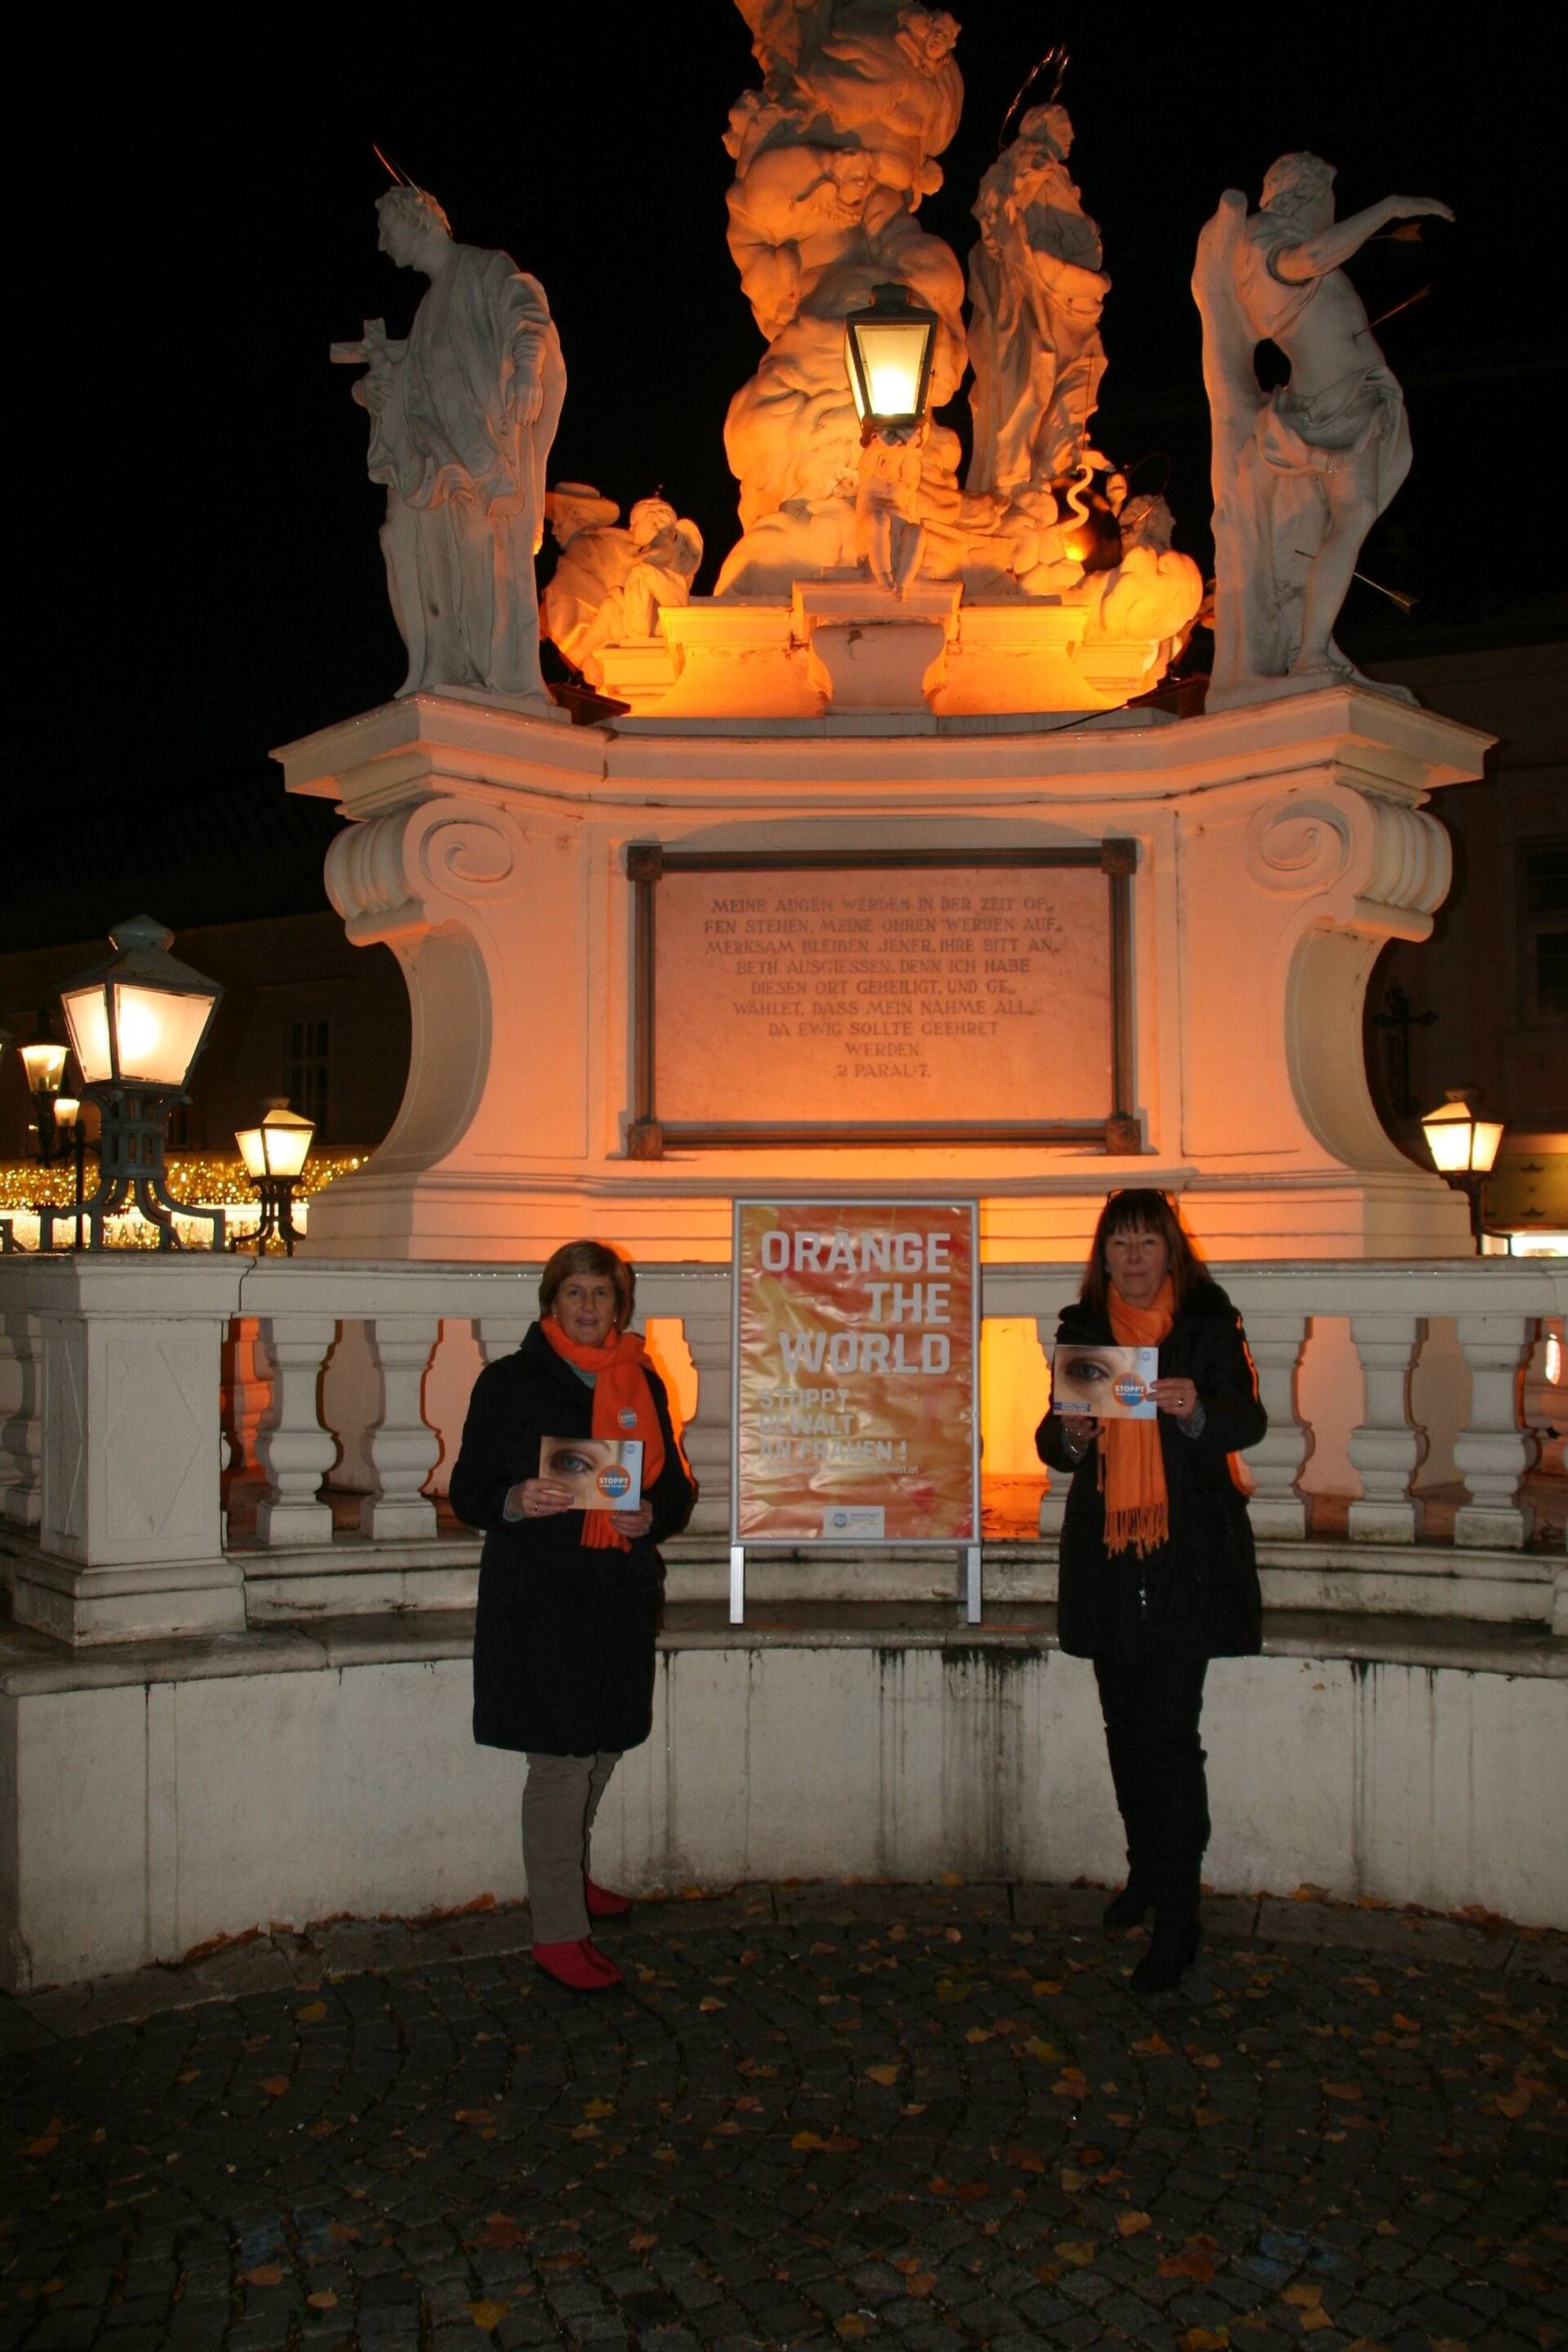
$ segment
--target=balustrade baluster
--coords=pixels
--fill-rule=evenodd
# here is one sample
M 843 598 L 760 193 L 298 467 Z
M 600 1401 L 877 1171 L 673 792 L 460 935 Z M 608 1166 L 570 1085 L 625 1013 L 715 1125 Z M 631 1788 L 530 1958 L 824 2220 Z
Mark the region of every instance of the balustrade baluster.
M 1300 1541 L 1307 1534 L 1308 1506 L 1295 1487 L 1305 1459 L 1309 1432 L 1296 1414 L 1295 1380 L 1303 1350 L 1309 1320 L 1300 1313 L 1258 1313 L 1243 1307 L 1249 1349 L 1257 1370 L 1260 1396 L 1269 1417 L 1269 1431 L 1258 1445 L 1247 1450 L 1245 1460 L 1255 1487 L 1247 1509 L 1255 1534 L 1260 1539 Z
M 1410 1422 L 1409 1379 L 1422 1320 L 1409 1313 L 1351 1315 L 1349 1329 L 1362 1366 L 1365 1388 L 1364 1421 L 1351 1433 L 1348 1449 L 1351 1464 L 1360 1476 L 1364 1496 L 1348 1506 L 1348 1535 L 1355 1541 L 1383 1544 L 1415 1544 L 1423 1530 L 1423 1504 L 1411 1490 L 1411 1481 L 1427 1451 L 1425 1433 Z
M 39 1404 L 41 1351 L 38 1317 L 18 1308 L 0 1317 L 0 1362 L 9 1363 L 6 1375 L 7 1410 L 0 1428 L 0 1448 L 9 1463 L 9 1481 L 0 1491 L 0 1516 L 15 1526 L 38 1527 L 41 1513 L 40 1469 L 43 1438 Z
M 377 1316 L 368 1327 L 370 1348 L 381 1378 L 381 1413 L 368 1434 L 367 1447 L 374 1487 L 360 1507 L 360 1530 L 366 1536 L 384 1540 L 423 1540 L 436 1534 L 435 1507 L 421 1489 L 439 1458 L 439 1437 L 423 1420 L 423 1382 L 440 1335 L 439 1317 L 425 1316 Z
M 321 1424 L 317 1400 L 321 1372 L 339 1329 L 336 1318 L 321 1315 L 260 1317 L 257 1331 L 271 1369 L 272 1395 L 256 1437 L 256 1458 L 267 1483 L 257 1507 L 256 1530 L 258 1543 L 272 1547 L 330 1544 L 333 1533 L 331 1508 L 318 1498 L 321 1482 L 337 1456 L 336 1441 Z
M 525 1314 L 521 1316 L 484 1316 L 475 1318 L 475 1333 L 484 1364 L 488 1366 L 513 1353 L 520 1346 L 534 1317 Z
M 697 1406 L 682 1436 L 687 1458 L 701 1491 L 690 1529 L 696 1534 L 728 1533 L 729 1522 L 731 1471 L 731 1400 L 732 1332 L 728 1283 L 703 1284 L 701 1295 L 684 1295 L 679 1304 L 686 1341 L 698 1378 Z
M 1534 1514 L 1519 1495 L 1520 1480 L 1535 1456 L 1534 1441 L 1518 1426 L 1519 1375 L 1537 1330 L 1534 1318 L 1505 1315 L 1476 1315 L 1457 1317 L 1457 1333 L 1472 1382 L 1470 1423 L 1454 1443 L 1454 1460 L 1471 1497 L 1456 1514 L 1452 1539 L 1457 1546 L 1520 1549 L 1529 1541 Z

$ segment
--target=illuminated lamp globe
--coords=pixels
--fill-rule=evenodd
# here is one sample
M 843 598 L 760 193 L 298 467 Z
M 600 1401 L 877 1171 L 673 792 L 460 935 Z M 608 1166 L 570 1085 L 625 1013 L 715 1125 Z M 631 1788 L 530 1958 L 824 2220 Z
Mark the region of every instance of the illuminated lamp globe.
M 109 935 L 117 956 L 72 982 L 62 990 L 62 1001 L 73 1050 L 85 1086 L 179 1092 L 204 1046 L 222 988 L 166 953 L 174 935 L 154 919 L 141 915 L 118 924 Z
M 1445 1175 L 1483 1177 L 1490 1171 L 1497 1155 L 1505 1123 L 1477 1117 L 1472 1108 L 1472 1089 L 1449 1089 L 1444 1103 L 1423 1116 L 1421 1124 L 1435 1167 Z
M 297 1180 L 302 1172 L 314 1134 L 314 1122 L 289 1111 L 285 1098 L 271 1102 L 259 1125 L 236 1132 L 236 1141 L 248 1176 L 255 1182 L 267 1179 Z
M 911 431 L 924 417 L 931 379 L 937 320 L 935 312 L 911 300 L 905 288 L 893 283 L 874 287 L 870 308 L 849 313 L 845 321 L 845 365 L 864 443 L 885 433 Z
M 67 1132 L 74 1130 L 78 1123 L 81 1108 L 80 1100 L 73 1096 L 61 1094 L 54 1096 L 52 1114 L 57 1128 Z
M 19 1053 L 27 1073 L 29 1091 L 36 1095 L 56 1096 L 62 1085 L 68 1049 L 65 1046 L 40 1042 L 22 1046 Z

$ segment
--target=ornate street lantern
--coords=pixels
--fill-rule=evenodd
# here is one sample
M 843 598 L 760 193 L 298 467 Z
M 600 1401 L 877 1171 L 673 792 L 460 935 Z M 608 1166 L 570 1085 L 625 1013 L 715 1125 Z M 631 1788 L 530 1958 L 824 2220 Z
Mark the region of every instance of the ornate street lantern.
M 870 308 L 850 313 L 845 319 L 845 364 L 864 442 L 892 432 L 906 437 L 923 420 L 929 390 L 938 317 L 933 311 L 912 301 L 905 288 L 894 283 L 874 287 Z
M 292 1220 L 292 1199 L 315 1133 L 313 1122 L 288 1110 L 286 1097 L 272 1101 L 259 1125 L 236 1133 L 236 1141 L 247 1173 L 257 1191 L 263 1214 L 254 1241 L 261 1249 L 275 1233 L 282 1239 L 287 1254 L 292 1256 L 299 1233 Z M 246 1246 L 250 1237 L 234 1236 L 231 1248 Z
M 62 1001 L 85 1095 L 97 1102 L 101 1116 L 99 1184 L 79 1209 L 40 1212 L 40 1248 L 51 1248 L 53 1224 L 63 1216 L 86 1221 L 92 1249 L 104 1247 L 104 1220 L 130 1199 L 158 1228 L 160 1250 L 179 1247 L 174 1215 L 206 1220 L 213 1226 L 213 1247 L 223 1239 L 223 1212 L 176 1204 L 165 1187 L 164 1132 L 170 1110 L 186 1100 L 186 1079 L 202 1049 L 222 992 L 220 986 L 167 954 L 173 935 L 157 921 L 142 916 L 119 923 L 109 934 L 117 955 L 65 987 Z
M 19 1050 L 34 1107 L 37 1156 L 40 1161 L 48 1162 L 57 1156 L 57 1131 L 52 1106 L 62 1087 L 68 1048 L 63 1045 L 41 1041 L 21 1046 Z
M 1493 1168 L 1504 1131 L 1504 1123 L 1478 1117 L 1473 1109 L 1473 1089 L 1449 1089 L 1444 1103 L 1423 1116 L 1421 1124 L 1435 1167 L 1448 1181 L 1469 1196 L 1472 1237 L 1480 1250 L 1483 1225 L 1483 1205 L 1485 1179 Z

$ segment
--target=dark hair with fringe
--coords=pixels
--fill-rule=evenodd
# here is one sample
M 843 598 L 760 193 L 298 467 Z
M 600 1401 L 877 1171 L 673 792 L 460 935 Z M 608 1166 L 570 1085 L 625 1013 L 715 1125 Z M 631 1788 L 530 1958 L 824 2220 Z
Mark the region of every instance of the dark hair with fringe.
M 1107 1240 L 1120 1232 L 1135 1231 L 1153 1233 L 1166 1241 L 1175 1311 L 1179 1312 L 1194 1283 L 1207 1278 L 1202 1260 L 1167 1194 L 1152 1188 L 1127 1188 L 1110 1194 L 1098 1220 L 1079 1296 L 1095 1313 L 1106 1312 L 1109 1280 L 1104 1256 Z
M 581 1240 L 561 1246 L 550 1257 L 540 1274 L 539 1303 L 541 1315 L 552 1315 L 557 1295 L 565 1281 L 572 1275 L 608 1276 L 615 1283 L 617 1298 L 616 1330 L 625 1330 L 631 1318 L 635 1298 L 636 1273 L 630 1262 L 608 1247 L 592 1240 Z

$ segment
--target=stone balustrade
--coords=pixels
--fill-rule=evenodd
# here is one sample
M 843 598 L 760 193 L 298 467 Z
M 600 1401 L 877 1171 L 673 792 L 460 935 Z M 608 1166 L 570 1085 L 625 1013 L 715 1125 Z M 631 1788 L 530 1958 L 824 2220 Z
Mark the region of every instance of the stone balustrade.
M 0 1536 L 17 1619 L 73 1645 L 240 1630 L 252 1622 L 460 1604 L 472 1595 L 475 1540 L 437 1517 L 469 1386 L 480 1366 L 515 1347 L 536 1306 L 536 1268 L 117 1254 L 7 1258 L 0 1268 Z M 1244 1314 L 1271 1427 L 1245 1464 L 1270 1600 L 1533 1622 L 1568 1635 L 1568 1582 L 1561 1551 L 1535 1544 L 1528 1476 L 1556 1443 L 1568 1410 L 1562 1360 L 1568 1262 L 1487 1261 L 1235 1265 L 1215 1269 Z M 686 1446 L 702 1487 L 689 1575 L 719 1580 L 728 1520 L 730 1311 L 728 1268 L 700 1262 L 641 1270 L 637 1306 L 669 1367 L 696 1385 Z M 984 1314 L 1032 1320 L 1048 1350 L 1060 1307 L 1077 1287 L 1077 1266 L 1002 1264 L 985 1270 Z M 1061 1495 L 1045 1494 L 1032 1559 L 1047 1599 Z M 1311 1504 L 1342 1498 L 1343 1533 L 1332 1544 L 1314 1538 Z M 1440 1555 L 1424 1526 L 1431 1496 L 1449 1498 Z M 987 1547 L 987 1572 L 1016 1594 L 1006 1544 Z M 244 1524 L 230 1527 L 224 1499 L 244 1494 Z

